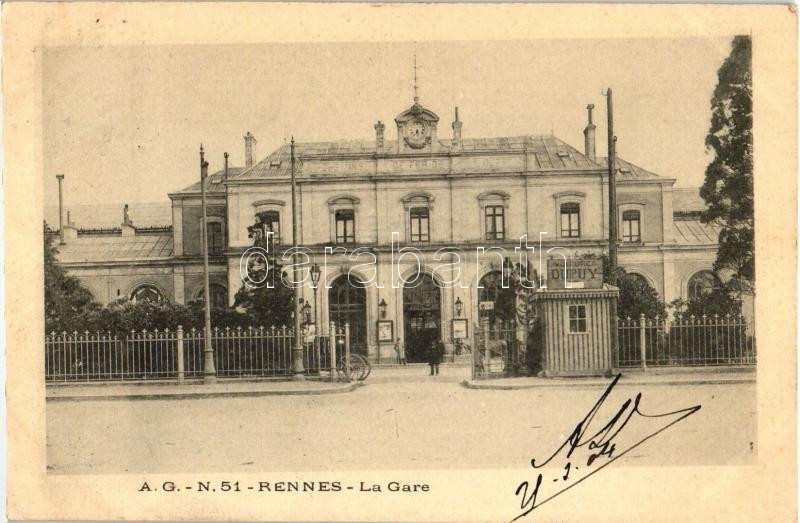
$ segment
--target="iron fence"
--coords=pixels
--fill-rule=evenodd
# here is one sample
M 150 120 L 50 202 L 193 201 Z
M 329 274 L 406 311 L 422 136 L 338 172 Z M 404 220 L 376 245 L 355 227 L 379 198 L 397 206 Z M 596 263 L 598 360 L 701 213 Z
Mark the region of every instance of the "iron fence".
M 618 321 L 618 344 L 616 358 L 616 364 L 620 367 L 679 366 L 756 365 L 756 347 L 752 325 L 742 316 L 706 316 L 696 317 L 692 315 L 684 317 L 678 316 L 673 319 L 648 319 L 643 315 L 636 319 L 626 318 Z
M 124 336 L 99 332 L 52 333 L 45 336 L 45 378 L 47 382 L 133 381 L 146 380 L 183 380 L 203 377 L 205 358 L 205 335 L 203 330 L 192 329 L 185 331 L 180 326 L 174 330 L 132 331 Z M 249 327 L 245 328 L 216 328 L 210 333 L 217 378 L 276 378 L 292 376 L 292 349 L 295 344 L 294 330 L 286 327 Z M 349 325 L 339 328 L 331 323 L 327 333 L 316 334 L 306 330 L 302 333 L 303 361 L 305 375 L 337 377 L 337 367 L 348 366 L 345 356 L 349 354 Z M 344 378 L 347 374 L 338 372 Z
M 481 379 L 507 377 L 519 374 L 522 365 L 520 349 L 521 344 L 518 339 L 517 325 L 514 321 L 497 321 L 493 322 L 483 321 L 475 328 L 476 349 L 472 351 L 473 363 L 472 379 Z

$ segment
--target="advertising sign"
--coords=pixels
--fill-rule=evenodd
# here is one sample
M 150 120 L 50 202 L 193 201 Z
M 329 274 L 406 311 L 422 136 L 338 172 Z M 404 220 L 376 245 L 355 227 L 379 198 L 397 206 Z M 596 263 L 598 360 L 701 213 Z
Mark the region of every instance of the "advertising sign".
M 565 260 L 561 256 L 554 258 L 548 259 L 547 268 L 547 290 L 574 289 L 597 289 L 602 288 L 603 280 L 602 258 L 578 258 Z

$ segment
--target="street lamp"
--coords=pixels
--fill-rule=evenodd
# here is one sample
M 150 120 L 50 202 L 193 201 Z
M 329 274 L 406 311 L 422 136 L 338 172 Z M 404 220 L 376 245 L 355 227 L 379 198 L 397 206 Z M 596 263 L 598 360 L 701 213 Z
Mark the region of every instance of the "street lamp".
M 457 297 L 457 298 L 454 305 L 455 305 L 456 316 L 460 318 L 462 314 L 463 310 L 463 303 L 460 297 Z
M 380 314 L 382 319 L 386 318 L 387 309 L 388 305 L 385 300 L 385 299 L 382 298 L 379 304 Z
M 320 280 L 321 274 L 320 266 L 316 263 L 314 263 L 310 270 L 310 274 L 313 286 L 314 296 L 314 303 L 315 317 L 318 310 L 319 310 L 318 306 L 317 297 L 318 284 Z M 320 320 L 321 323 L 321 317 Z

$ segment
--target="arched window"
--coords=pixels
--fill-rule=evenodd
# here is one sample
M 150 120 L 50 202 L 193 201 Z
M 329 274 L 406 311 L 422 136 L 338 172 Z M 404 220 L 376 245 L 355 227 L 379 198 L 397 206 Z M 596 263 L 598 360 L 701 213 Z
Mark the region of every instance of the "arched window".
M 649 282 L 645 277 L 640 274 L 634 273 L 627 273 L 622 277 L 626 280 L 631 282 L 635 282 L 641 285 L 651 286 Z
M 699 298 L 712 292 L 720 287 L 720 282 L 717 276 L 711 271 L 706 270 L 695 273 L 689 280 L 688 285 L 688 296 L 691 301 Z
M 141 302 L 148 302 L 158 304 L 164 302 L 164 298 L 158 288 L 152 285 L 145 284 L 137 287 L 131 292 L 131 299 L 134 303 Z
M 366 293 L 364 282 L 352 274 L 348 273 L 337 278 L 330 287 L 329 294 L 329 320 L 335 323 L 338 328 L 344 328 L 345 324 L 349 325 L 351 351 L 366 355 L 367 351 L 366 324 L 367 324 Z
M 441 289 L 435 282 L 430 274 L 424 273 L 419 273 L 405 280 L 410 283 L 403 287 L 403 309 L 406 358 L 408 362 L 421 362 L 426 361 L 426 357 L 430 348 L 435 341 L 441 339 Z
M 227 290 L 225 286 L 217 283 L 210 283 L 211 305 L 215 309 L 220 308 L 224 308 L 228 305 L 227 294 Z M 196 297 L 197 300 L 202 300 L 204 297 L 204 289 L 202 288 L 197 292 Z

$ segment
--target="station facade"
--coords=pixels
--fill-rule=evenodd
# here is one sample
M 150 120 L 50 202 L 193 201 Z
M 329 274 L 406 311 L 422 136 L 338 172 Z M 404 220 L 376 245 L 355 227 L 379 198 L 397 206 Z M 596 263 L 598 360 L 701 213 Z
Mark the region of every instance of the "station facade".
M 351 347 L 376 362 L 394 359 L 394 339 L 404 340 L 409 361 L 422 361 L 421 340 L 437 337 L 453 352 L 452 319 L 465 318 L 471 331 L 499 295 L 500 272 L 505 250 L 515 262 L 522 236 L 536 251 L 562 247 L 574 257 L 603 255 L 608 239 L 608 179 L 606 159 L 596 155 L 596 132 L 590 105 L 581 151 L 552 135 L 475 138 L 464 137 L 458 109 L 444 133 L 438 116 L 417 101 L 395 117 L 391 131 L 381 120 L 374 124 L 371 140 L 295 144 L 297 192 L 297 241 L 323 270 L 317 293 L 305 286 L 303 298 L 313 304 L 314 321 L 324 333 L 331 321 L 350 324 Z M 66 244 L 60 246 L 59 261 L 86 284 L 99 302 L 105 303 L 123 296 L 186 303 L 202 296 L 200 182 L 171 195 L 171 224 L 136 226 L 137 213 L 125 213 L 122 225 L 108 229 L 81 229 L 69 222 L 65 228 Z M 711 269 L 716 255 L 718 229 L 700 223 L 697 191 L 674 189 L 675 179 L 658 175 L 618 157 L 617 183 L 619 262 L 631 276 L 646 279 L 666 302 L 707 290 L 720 282 Z M 245 166 L 219 170 L 206 178 L 212 303 L 229 305 L 242 284 L 241 257 L 252 244 L 247 228 L 260 221 L 268 224 L 280 246 L 292 245 L 291 147 L 287 143 L 260 160 L 256 156 L 256 137 L 245 134 Z M 459 261 L 458 286 L 445 285 L 454 278 L 454 262 Z M 538 267 L 538 253 L 529 260 Z

